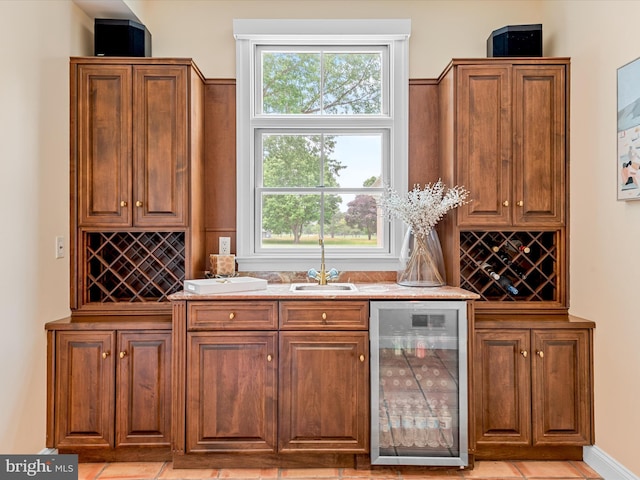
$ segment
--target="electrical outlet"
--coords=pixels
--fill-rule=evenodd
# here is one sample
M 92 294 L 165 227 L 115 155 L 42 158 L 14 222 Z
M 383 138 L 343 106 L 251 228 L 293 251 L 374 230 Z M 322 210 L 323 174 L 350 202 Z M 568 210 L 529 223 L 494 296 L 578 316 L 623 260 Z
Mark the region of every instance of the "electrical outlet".
M 219 240 L 219 254 L 222 255 L 230 255 L 230 237 L 220 237 Z
M 55 239 L 55 258 L 64 258 L 65 256 L 65 246 L 64 237 L 62 236 L 57 236 Z

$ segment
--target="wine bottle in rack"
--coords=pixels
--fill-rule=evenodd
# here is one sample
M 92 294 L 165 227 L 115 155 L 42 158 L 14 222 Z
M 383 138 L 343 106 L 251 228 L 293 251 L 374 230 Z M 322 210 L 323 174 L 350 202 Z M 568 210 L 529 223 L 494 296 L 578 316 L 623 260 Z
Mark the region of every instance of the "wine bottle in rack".
M 503 277 L 502 275 L 498 281 L 497 279 L 498 282 L 505 290 L 513 295 L 517 295 L 519 292 L 518 290 L 507 277 L 503 275 Z
M 530 253 L 530 247 L 524 245 L 520 240 L 516 239 L 513 239 L 508 242 L 519 252 L 521 252 L 526 254 Z
M 500 279 L 500 275 L 496 273 L 492 265 L 486 262 L 482 264 L 481 263 L 480 267 L 485 273 L 495 280 L 499 280 Z
M 491 248 L 497 256 L 503 261 L 505 265 L 510 267 L 513 272 L 521 278 L 525 279 L 527 275 L 525 269 L 522 268 L 502 249 L 496 245 Z

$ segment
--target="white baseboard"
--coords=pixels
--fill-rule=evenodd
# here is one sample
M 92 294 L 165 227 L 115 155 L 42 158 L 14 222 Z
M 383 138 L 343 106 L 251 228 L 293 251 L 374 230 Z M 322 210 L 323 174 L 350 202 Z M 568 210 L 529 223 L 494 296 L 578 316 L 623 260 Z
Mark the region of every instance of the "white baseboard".
M 613 458 L 596 446 L 588 446 L 583 448 L 583 460 L 594 470 L 606 480 L 640 480 L 640 478 L 635 475 Z
M 45 448 L 38 452 L 38 455 L 57 455 L 58 453 L 57 449 L 53 448 Z

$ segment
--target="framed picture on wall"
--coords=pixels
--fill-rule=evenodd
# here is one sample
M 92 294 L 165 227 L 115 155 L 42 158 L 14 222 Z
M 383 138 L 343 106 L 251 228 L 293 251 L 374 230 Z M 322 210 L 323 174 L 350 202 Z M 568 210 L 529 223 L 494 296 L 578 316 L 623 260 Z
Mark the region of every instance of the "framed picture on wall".
M 640 200 L 640 58 L 639 58 L 617 69 L 617 199 L 622 200 Z

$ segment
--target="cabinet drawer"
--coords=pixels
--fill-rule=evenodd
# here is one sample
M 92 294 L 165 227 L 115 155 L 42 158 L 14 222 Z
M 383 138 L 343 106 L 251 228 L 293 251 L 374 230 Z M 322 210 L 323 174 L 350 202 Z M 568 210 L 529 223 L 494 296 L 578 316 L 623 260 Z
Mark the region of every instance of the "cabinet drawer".
M 337 301 L 288 301 L 280 302 L 280 328 L 286 330 L 324 329 L 331 330 L 367 330 L 369 314 L 368 309 L 368 302 L 356 301 Z
M 189 302 L 187 314 L 189 330 L 277 330 L 277 302 L 261 302 Z

